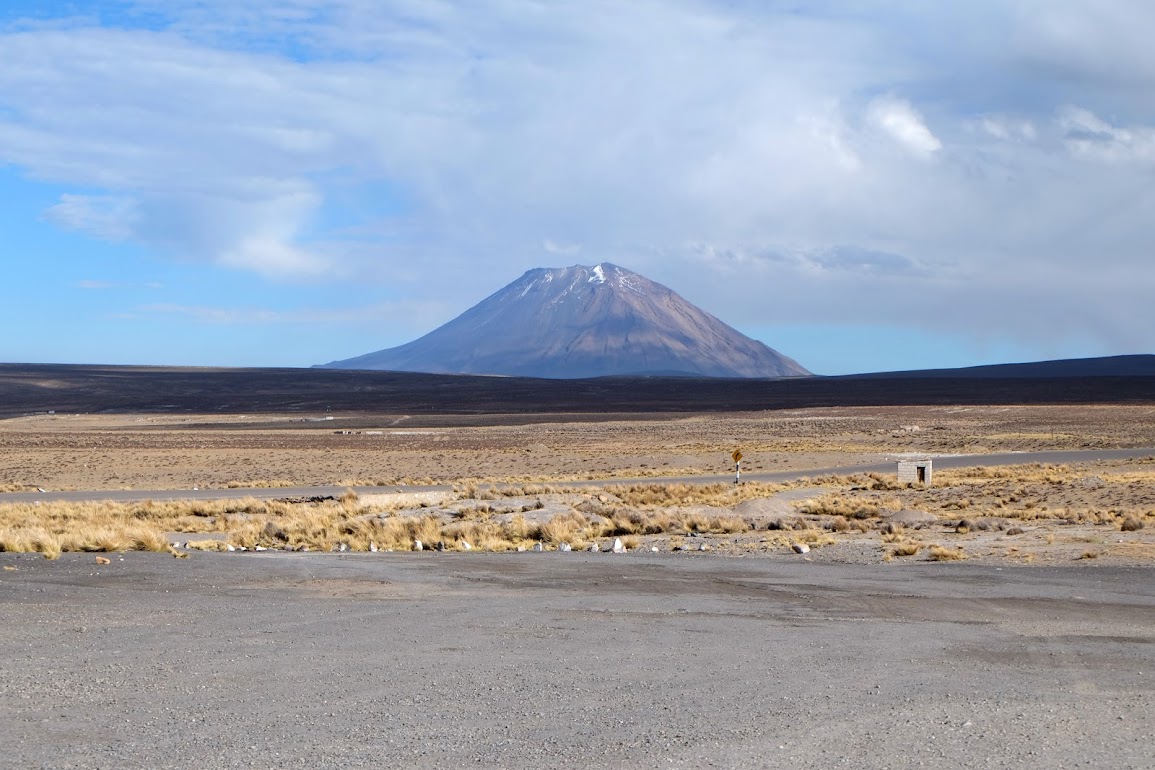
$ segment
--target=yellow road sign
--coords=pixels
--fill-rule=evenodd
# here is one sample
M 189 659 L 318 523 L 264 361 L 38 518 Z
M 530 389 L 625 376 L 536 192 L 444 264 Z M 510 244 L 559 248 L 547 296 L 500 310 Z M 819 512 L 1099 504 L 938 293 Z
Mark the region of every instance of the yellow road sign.
M 741 451 L 736 449 L 732 454 L 732 457 L 735 463 L 739 463 L 743 456 Z

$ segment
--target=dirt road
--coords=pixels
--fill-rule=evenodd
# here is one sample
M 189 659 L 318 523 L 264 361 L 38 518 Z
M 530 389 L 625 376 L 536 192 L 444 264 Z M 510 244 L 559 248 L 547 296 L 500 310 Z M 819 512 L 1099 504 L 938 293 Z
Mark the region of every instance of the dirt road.
M 181 560 L 158 554 L 128 553 L 98 567 L 90 554 L 66 554 L 55 563 L 34 555 L 0 554 L 0 764 L 12 767 L 92 768 L 389 767 L 585 768 L 1076 767 L 1150 768 L 1155 762 L 1155 571 L 1097 566 L 1004 568 L 957 564 L 862 566 L 648 554 L 200 554 Z

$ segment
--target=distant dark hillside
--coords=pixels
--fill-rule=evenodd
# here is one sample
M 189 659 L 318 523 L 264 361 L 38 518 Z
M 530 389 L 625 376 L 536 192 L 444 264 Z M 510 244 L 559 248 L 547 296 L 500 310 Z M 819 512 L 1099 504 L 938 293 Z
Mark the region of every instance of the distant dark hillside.
M 1068 359 L 1023 363 L 1001 364 L 949 369 L 906 371 L 851 375 L 860 378 L 1025 378 L 1121 377 L 1142 376 L 1155 376 L 1155 355 L 1124 355 L 1120 356 L 1076 359 Z
M 762 380 L 644 377 L 619 377 L 579 380 L 560 380 L 315 369 L 211 369 L 0 364 L 0 418 L 50 411 L 59 413 L 142 412 L 177 413 L 297 413 L 314 417 L 328 412 L 358 412 L 409 416 L 415 423 L 441 415 L 522 415 L 529 420 L 560 413 L 587 415 L 590 420 L 613 414 L 724 412 L 836 406 L 943 404 L 1036 404 L 1155 403 L 1155 376 L 1005 377 L 885 376 Z

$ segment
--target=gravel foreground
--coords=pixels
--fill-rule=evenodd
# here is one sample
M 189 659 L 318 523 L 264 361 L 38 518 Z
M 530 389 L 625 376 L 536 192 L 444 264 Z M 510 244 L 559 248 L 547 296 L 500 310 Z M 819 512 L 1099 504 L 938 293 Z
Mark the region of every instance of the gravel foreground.
M 17 768 L 506 768 L 1155 767 L 1155 571 L 1146 567 L 1001 567 L 971 564 L 847 565 L 662 554 L 200 554 L 183 559 L 131 552 L 98 567 L 92 555 L 66 554 L 57 562 L 30 555 L 0 554 L 0 766 Z

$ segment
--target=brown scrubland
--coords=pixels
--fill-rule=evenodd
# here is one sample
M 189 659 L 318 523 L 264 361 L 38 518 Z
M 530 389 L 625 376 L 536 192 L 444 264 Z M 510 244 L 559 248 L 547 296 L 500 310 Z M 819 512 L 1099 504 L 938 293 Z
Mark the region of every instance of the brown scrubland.
M 1092 558 L 1143 564 L 1155 556 L 1155 459 L 935 471 L 934 486 L 900 485 L 892 472 L 826 477 L 775 484 L 622 483 L 614 480 L 713 475 L 731 471 L 730 452 L 741 447 L 746 471 L 791 471 L 874 462 L 906 454 L 969 454 L 1013 451 L 1155 446 L 1155 407 L 1135 405 L 974 407 L 970 406 L 821 408 L 732 414 L 605 416 L 602 420 L 555 415 L 522 425 L 455 417 L 421 421 L 406 415 L 217 415 L 37 415 L 0 421 L 0 490 L 251 488 L 269 491 L 246 500 L 121 503 L 0 503 L 0 550 L 38 552 L 152 550 L 183 556 L 200 549 L 411 550 L 417 544 L 445 551 L 609 548 L 617 538 L 628 549 L 870 562 L 978 560 L 1076 564 Z M 381 486 L 381 493 L 311 501 L 276 499 L 277 488 L 308 485 Z M 392 493 L 396 486 L 451 483 L 453 492 L 419 503 Z M 591 479 L 605 482 L 596 487 L 573 487 L 572 482 Z

